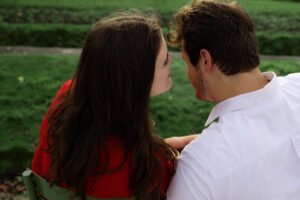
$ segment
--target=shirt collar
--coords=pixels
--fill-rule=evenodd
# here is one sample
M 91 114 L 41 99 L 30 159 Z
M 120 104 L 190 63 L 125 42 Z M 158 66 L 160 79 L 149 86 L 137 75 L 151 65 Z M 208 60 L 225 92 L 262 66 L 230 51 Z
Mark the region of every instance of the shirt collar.
M 274 94 L 275 94 L 279 91 L 278 86 L 279 88 L 279 84 L 275 73 L 273 72 L 264 72 L 263 74 L 266 79 L 271 81 L 261 89 L 252 92 L 239 95 L 230 98 L 223 101 L 219 103 L 214 107 L 210 113 L 205 125 L 206 126 L 208 125 L 215 120 L 220 116 L 230 112 L 237 111 L 255 104 L 263 102 L 267 102 L 274 98 Z

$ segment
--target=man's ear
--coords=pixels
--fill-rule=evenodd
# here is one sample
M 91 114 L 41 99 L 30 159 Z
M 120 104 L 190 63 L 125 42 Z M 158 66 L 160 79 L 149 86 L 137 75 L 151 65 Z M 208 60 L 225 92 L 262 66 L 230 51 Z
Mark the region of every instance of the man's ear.
M 201 49 L 199 53 L 200 53 L 200 62 L 203 67 L 204 71 L 204 72 L 208 72 L 208 73 L 212 71 L 213 67 L 213 61 L 211 55 L 209 51 L 205 49 Z

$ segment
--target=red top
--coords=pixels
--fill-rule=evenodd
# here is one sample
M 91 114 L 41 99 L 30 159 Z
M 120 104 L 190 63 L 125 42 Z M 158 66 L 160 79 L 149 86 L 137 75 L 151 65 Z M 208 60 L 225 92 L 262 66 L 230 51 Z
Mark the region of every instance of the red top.
M 129 185 L 129 178 L 131 167 L 131 160 L 129 155 L 129 157 L 121 169 L 113 173 L 109 174 L 102 175 L 98 177 L 89 177 L 85 185 L 86 195 L 98 198 L 125 198 L 133 196 L 132 192 Z M 47 122 L 49 111 L 53 105 L 56 105 L 59 101 L 58 97 L 65 91 L 69 88 L 72 82 L 73 81 L 69 80 L 63 85 L 57 93 L 46 115 L 43 120 L 40 131 L 40 142 L 36 150 L 32 163 L 32 170 L 36 173 L 42 177 L 46 177 L 47 172 L 50 165 L 51 157 L 48 153 L 42 149 L 47 149 L 47 135 L 46 137 L 48 126 L 49 126 Z M 120 143 L 115 139 L 111 138 L 107 140 L 107 145 L 110 161 L 109 159 L 108 169 L 113 169 L 118 166 L 122 162 L 122 158 L 123 154 Z M 169 174 L 173 171 L 173 167 L 170 161 L 164 159 L 158 155 L 163 164 L 163 182 L 161 190 L 161 198 L 165 197 L 165 195 L 170 179 L 171 178 Z

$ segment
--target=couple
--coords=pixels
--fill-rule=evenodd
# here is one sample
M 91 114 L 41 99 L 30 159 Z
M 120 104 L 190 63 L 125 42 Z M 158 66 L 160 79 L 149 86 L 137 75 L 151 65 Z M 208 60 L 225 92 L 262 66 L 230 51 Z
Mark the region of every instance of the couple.
M 120 14 L 99 20 L 88 34 L 75 75 L 61 87 L 53 101 L 43 121 L 40 134 L 40 142 L 35 153 L 31 169 L 50 182 L 71 189 L 80 197 L 87 195 L 100 198 L 125 198 L 133 196 L 137 199 L 202 200 L 220 199 L 233 200 L 253 200 L 280 199 L 295 200 L 300 198 L 300 73 L 292 74 L 285 77 L 278 77 L 272 72 L 261 73 L 258 68 L 259 64 L 258 43 L 255 35 L 253 23 L 245 11 L 237 4 L 212 0 L 208 1 L 195 0 L 177 12 L 167 39 L 171 45 L 180 46 L 188 71 L 187 75 L 196 92 L 196 97 L 200 100 L 217 102 L 206 122 L 207 127 L 200 136 L 194 135 L 169 138 L 164 141 L 152 133 L 152 124 L 149 108 L 150 97 L 160 94 L 169 89 L 172 84 L 169 74 L 171 59 L 160 27 L 155 17 L 134 13 Z M 176 149 L 184 148 L 179 157 Z

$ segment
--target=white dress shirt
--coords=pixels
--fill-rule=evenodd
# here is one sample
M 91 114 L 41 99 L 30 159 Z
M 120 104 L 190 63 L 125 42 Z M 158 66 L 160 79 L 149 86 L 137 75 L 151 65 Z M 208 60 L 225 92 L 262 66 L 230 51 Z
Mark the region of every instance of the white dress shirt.
M 209 125 L 200 135 L 183 150 L 178 160 L 177 172 L 171 182 L 167 195 L 167 200 L 300 200 L 300 73 L 291 74 L 285 77 L 277 77 L 273 72 L 267 72 L 263 75 L 270 81 L 265 87 L 259 90 L 230 98 L 216 105 L 212 110 L 205 125 Z

